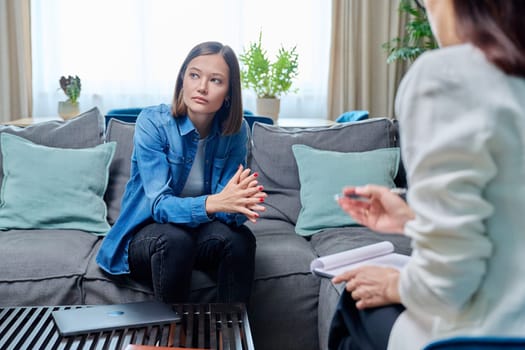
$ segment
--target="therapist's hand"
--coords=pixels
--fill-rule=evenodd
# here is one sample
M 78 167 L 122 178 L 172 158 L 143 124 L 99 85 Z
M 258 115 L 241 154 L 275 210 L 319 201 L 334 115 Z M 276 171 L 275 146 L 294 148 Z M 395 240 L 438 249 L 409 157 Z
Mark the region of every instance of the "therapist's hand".
M 363 199 L 354 199 L 344 196 L 338 199 L 338 203 L 342 209 L 354 219 L 358 223 L 368 227 L 375 231 L 385 233 L 404 233 L 404 227 L 406 222 L 414 218 L 414 213 L 405 201 L 397 194 L 391 192 L 389 188 L 375 185 L 368 185 L 361 187 L 346 187 L 342 190 L 344 195 L 359 195 Z
M 382 306 L 396 303 L 400 303 L 400 297 L 398 289 L 399 277 L 399 271 L 393 268 L 377 266 L 362 266 L 355 269 L 347 271 L 333 278 L 331 282 L 336 283 L 346 282 L 345 288 L 356 302 L 356 307 L 359 309 Z

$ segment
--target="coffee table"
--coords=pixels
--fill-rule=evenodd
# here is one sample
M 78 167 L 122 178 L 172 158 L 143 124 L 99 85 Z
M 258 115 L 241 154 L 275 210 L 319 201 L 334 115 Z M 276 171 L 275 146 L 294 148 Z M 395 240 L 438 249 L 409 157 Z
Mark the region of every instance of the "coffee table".
M 85 306 L 51 306 L 17 307 L 0 307 L 0 349 L 10 350 L 41 349 L 124 349 L 130 344 L 171 347 L 214 349 L 250 350 L 254 349 L 248 318 L 244 304 L 175 304 L 175 308 L 182 316 L 181 322 L 174 324 L 162 324 L 144 327 L 130 328 L 66 337 L 60 335 L 52 317 L 52 311 L 71 308 L 87 307 Z

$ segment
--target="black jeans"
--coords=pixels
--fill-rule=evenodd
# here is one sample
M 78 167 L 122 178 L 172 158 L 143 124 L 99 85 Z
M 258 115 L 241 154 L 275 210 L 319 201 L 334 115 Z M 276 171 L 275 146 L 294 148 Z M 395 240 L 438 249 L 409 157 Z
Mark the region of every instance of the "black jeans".
M 389 305 L 388 306 L 358 310 L 355 305 L 355 301 L 345 289 L 341 295 L 330 327 L 328 345 L 329 350 L 383 350 L 387 348 L 390 333 L 395 321 L 401 312 L 405 309 L 401 304 Z
M 250 230 L 244 225 L 238 227 L 227 225 L 218 221 L 213 221 L 194 228 L 168 223 L 164 224 L 154 223 L 148 224 L 135 234 L 129 246 L 128 257 L 132 278 L 141 281 L 148 281 L 152 284 L 154 292 L 156 298 L 166 303 L 189 302 L 192 269 L 199 269 L 217 278 L 217 302 L 248 302 L 253 282 L 255 251 L 256 246 L 255 238 Z

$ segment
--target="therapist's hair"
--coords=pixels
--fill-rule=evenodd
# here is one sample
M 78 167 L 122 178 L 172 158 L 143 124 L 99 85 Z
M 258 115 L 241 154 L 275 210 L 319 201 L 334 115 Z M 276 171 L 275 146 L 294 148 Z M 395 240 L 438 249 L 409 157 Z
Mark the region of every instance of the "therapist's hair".
M 177 77 L 174 95 L 172 103 L 172 113 L 174 117 L 184 116 L 187 115 L 187 107 L 183 100 L 183 82 L 187 67 L 191 60 L 199 56 L 207 55 L 220 54 L 224 59 L 229 69 L 229 86 L 228 93 L 221 107 L 216 113 L 215 117 L 220 119 L 221 126 L 223 135 L 231 135 L 236 133 L 240 130 L 243 119 L 243 112 L 241 90 L 241 86 L 239 62 L 235 53 L 230 47 L 219 42 L 213 41 L 209 41 L 200 43 L 191 49 L 181 66 Z
M 494 64 L 507 74 L 525 77 L 525 0 L 453 0 L 454 7 L 457 19 L 457 28 L 458 34 L 463 40 L 471 43 L 483 51 L 488 60 Z

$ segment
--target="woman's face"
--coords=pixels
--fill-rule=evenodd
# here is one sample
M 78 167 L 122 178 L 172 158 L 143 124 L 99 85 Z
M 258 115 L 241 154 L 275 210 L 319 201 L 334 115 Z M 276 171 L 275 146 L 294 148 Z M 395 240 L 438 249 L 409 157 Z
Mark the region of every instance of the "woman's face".
M 453 3 L 453 0 L 425 0 L 424 5 L 426 9 L 430 25 L 431 25 L 432 31 L 440 47 L 453 45 L 461 43 L 456 31 L 456 20 Z
M 183 100 L 187 107 L 190 117 L 195 117 L 200 115 L 213 116 L 221 107 L 228 93 L 229 85 L 229 69 L 223 57 L 217 53 L 210 55 L 204 55 L 196 57 L 190 61 L 185 72 L 183 83 Z

